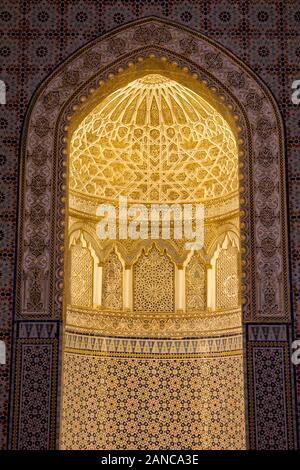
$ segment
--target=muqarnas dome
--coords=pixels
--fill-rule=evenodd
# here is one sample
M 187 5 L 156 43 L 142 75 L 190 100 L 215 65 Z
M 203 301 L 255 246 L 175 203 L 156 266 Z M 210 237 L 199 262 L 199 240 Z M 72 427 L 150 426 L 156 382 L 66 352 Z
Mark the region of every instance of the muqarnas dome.
M 130 201 L 149 202 L 198 202 L 208 200 L 223 199 L 235 193 L 238 189 L 238 153 L 235 137 L 229 125 L 218 111 L 213 108 L 207 101 L 180 83 L 158 74 L 148 74 L 115 91 L 102 101 L 81 123 L 72 136 L 70 151 L 70 188 L 72 192 L 105 200 L 115 200 L 120 195 L 126 195 Z

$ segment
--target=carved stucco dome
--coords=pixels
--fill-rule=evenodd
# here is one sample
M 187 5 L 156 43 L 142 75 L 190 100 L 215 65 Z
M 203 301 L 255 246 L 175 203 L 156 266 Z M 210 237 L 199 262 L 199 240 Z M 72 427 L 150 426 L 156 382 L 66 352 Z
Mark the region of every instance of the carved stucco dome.
M 237 170 L 238 156 L 236 140 L 230 126 L 218 111 L 202 97 L 180 83 L 158 74 L 150 74 L 132 82 L 110 94 L 85 117 L 72 135 L 70 150 L 70 188 L 72 192 L 103 200 L 116 201 L 119 195 L 127 196 L 129 201 L 150 202 L 197 202 L 223 198 L 238 192 L 238 174 Z

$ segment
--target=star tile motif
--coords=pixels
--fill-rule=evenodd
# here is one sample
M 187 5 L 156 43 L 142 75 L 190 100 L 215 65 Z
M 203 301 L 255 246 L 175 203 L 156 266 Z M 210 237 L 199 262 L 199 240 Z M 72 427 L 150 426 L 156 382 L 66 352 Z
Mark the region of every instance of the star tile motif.
M 70 186 L 73 191 L 107 200 L 116 200 L 120 195 L 127 196 L 130 201 L 151 202 L 194 202 L 225 197 L 237 191 L 238 187 L 237 166 L 238 160 L 237 147 L 234 135 L 227 122 L 212 106 L 194 92 L 175 81 L 157 74 L 149 74 L 128 84 L 112 93 L 85 118 L 73 134 L 71 142 L 70 175 Z

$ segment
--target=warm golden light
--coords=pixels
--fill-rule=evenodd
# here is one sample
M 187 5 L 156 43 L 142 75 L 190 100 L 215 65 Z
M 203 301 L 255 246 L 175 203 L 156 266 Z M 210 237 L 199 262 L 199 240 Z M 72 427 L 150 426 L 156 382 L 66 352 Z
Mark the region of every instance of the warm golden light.
M 168 202 L 206 201 L 208 199 L 223 198 L 237 191 L 238 187 L 237 166 L 237 146 L 232 130 L 222 116 L 206 101 L 193 91 L 175 81 L 158 74 L 149 74 L 115 91 L 100 103 L 81 123 L 72 136 L 70 151 L 70 190 L 107 200 L 115 200 L 120 195 L 126 195 L 129 200 L 147 202 L 155 201 Z

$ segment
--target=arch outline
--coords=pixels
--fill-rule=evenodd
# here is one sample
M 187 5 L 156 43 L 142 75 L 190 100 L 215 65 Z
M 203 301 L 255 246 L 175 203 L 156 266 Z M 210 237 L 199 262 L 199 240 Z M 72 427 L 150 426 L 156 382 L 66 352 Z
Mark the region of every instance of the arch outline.
M 130 23 L 99 38 L 83 47 L 60 65 L 42 84 L 36 92 L 29 106 L 22 137 L 19 218 L 15 318 L 16 346 L 15 350 L 16 370 L 20 372 L 25 365 L 20 355 L 26 340 L 36 352 L 40 343 L 49 345 L 48 354 L 55 355 L 56 366 L 51 370 L 50 391 L 59 390 L 59 366 L 63 304 L 64 251 L 67 241 L 65 234 L 66 192 L 66 135 L 69 119 L 73 112 L 93 94 L 100 81 L 108 81 L 110 74 L 117 74 L 119 68 L 130 67 L 130 62 L 154 55 L 163 60 L 176 61 L 181 68 L 187 68 L 187 73 L 196 75 L 218 99 L 225 101 L 235 115 L 240 129 L 240 151 L 241 207 L 243 315 L 245 351 L 245 370 L 247 386 L 248 448 L 267 448 L 270 438 L 265 430 L 257 427 L 259 409 L 255 408 L 254 397 L 260 386 L 254 382 L 254 371 L 262 370 L 261 364 L 255 362 L 255 354 L 264 343 L 266 355 L 274 353 L 272 344 L 278 342 L 274 328 L 279 328 L 286 340 L 283 346 L 283 358 L 278 367 L 282 369 L 284 389 L 282 397 L 286 405 L 286 415 L 278 425 L 278 430 L 293 420 L 291 385 L 291 371 L 289 361 L 289 326 L 291 322 L 288 288 L 287 222 L 284 163 L 283 124 L 277 105 L 272 95 L 263 83 L 250 69 L 231 53 L 215 42 L 200 34 L 173 22 L 150 17 Z M 12 410 L 11 425 L 16 427 L 11 434 L 11 448 L 31 446 L 19 423 L 27 419 L 17 402 L 22 399 L 19 383 L 13 378 L 13 397 L 15 405 Z M 56 448 L 58 440 L 59 397 L 49 400 L 48 414 L 49 430 L 44 429 L 43 445 L 47 448 Z M 52 330 L 31 342 L 30 327 L 25 334 L 21 323 L 33 324 L 56 323 L 55 337 Z M 284 435 L 278 444 L 280 448 L 294 448 L 294 429 L 285 429 Z M 31 220 L 38 203 L 44 225 L 42 231 Z M 270 283 L 274 288 L 274 296 L 270 295 Z

